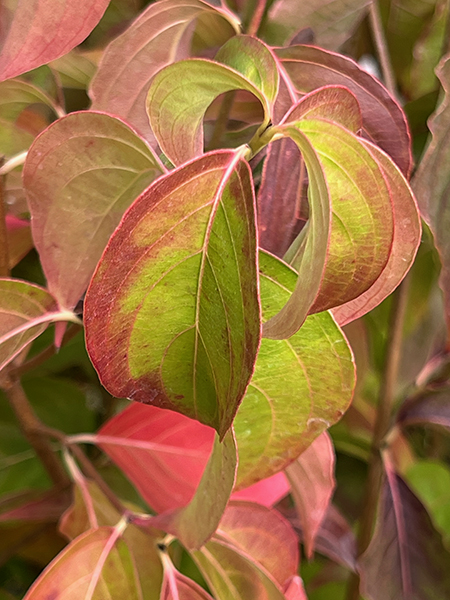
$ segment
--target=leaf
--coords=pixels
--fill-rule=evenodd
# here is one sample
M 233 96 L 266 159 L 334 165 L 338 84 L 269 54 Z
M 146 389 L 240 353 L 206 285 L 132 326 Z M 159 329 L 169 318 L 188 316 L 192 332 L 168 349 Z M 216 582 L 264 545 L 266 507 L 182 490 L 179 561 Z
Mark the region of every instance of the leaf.
M 50 290 L 57 299 L 60 306 L 73 308 L 85 291 L 97 263 L 110 236 L 118 224 L 125 210 L 164 168 L 145 142 L 123 122 L 116 118 L 102 113 L 84 111 L 70 114 L 54 123 L 39 136 L 29 150 L 23 173 L 23 179 L 31 211 L 33 237 Z
M 343 335 L 328 312 L 308 317 L 300 331 L 288 340 L 277 340 L 263 339 L 255 367 L 255 371 L 246 395 L 235 418 L 234 425 L 239 453 L 237 488 L 241 489 L 284 468 L 302 453 L 320 433 L 341 417 L 352 399 L 355 377 L 351 351 Z M 271 255 L 260 252 L 260 285 L 264 320 L 277 312 L 286 302 L 296 283 L 296 274 L 292 269 Z M 323 377 L 325 369 L 327 373 L 326 382 Z
M 303 118 L 294 124 L 284 123 L 274 129 L 292 138 L 302 151 L 309 177 L 310 213 L 308 232 L 289 261 L 297 268 L 299 275 L 297 287 L 286 306 L 264 326 L 264 336 L 278 339 L 292 335 L 301 326 L 308 312 L 319 312 L 350 301 L 365 292 L 378 278 L 385 267 L 391 250 L 393 227 L 391 198 L 380 164 L 358 137 L 339 125 L 324 120 Z M 321 280 L 317 273 L 322 273 Z
M 447 166 L 450 160 L 450 55 L 446 55 L 441 61 L 437 68 L 436 73 L 440 80 L 445 93 L 443 101 L 429 121 L 428 125 L 432 135 L 430 143 L 427 148 L 413 180 L 413 189 L 418 199 L 422 217 L 427 221 L 434 235 L 435 243 L 440 255 L 442 266 L 440 278 L 440 285 L 444 292 L 446 318 L 448 323 L 450 312 L 450 247 L 448 243 L 449 209 L 450 193 L 450 178 Z
M 164 566 L 164 578 L 160 598 L 160 600 L 213 600 L 211 596 L 202 588 L 196 583 L 175 569 L 167 553 L 165 551 L 161 556 Z
M 9 268 L 11 269 L 18 264 L 33 247 L 33 242 L 29 222 L 7 214 L 5 219 L 6 223 L 8 240 L 8 256 Z
M 312 46 L 297 45 L 276 50 L 276 55 L 281 61 L 297 91 L 303 95 L 326 85 L 343 85 L 356 96 L 361 109 L 363 124 L 363 134 L 387 153 L 407 178 L 412 170 L 412 158 L 409 129 L 405 115 L 400 106 L 379 81 L 360 67 L 356 62 L 347 57 Z
M 75 538 L 92 527 L 111 526 L 119 521 L 121 516 L 93 481 L 87 480 L 81 477 L 77 479 L 77 484 L 74 488 L 74 500 L 72 505 L 63 516 L 60 523 L 60 532 L 70 540 Z M 153 600 L 159 596 L 163 578 L 162 566 L 158 556 L 157 543 L 161 536 L 161 532 L 144 532 L 133 524 L 129 524 L 123 534 L 123 538 L 131 553 L 142 590 L 142 600 Z
M 83 41 L 99 21 L 107 7 L 109 0 L 81 0 L 75 4 L 69 1 L 60 2 L 56 4 L 51 0 L 32 0 L 25 3 L 18 1 L 13 2 L 15 9 L 11 18 L 8 31 L 3 39 L 0 55 L 0 81 L 14 77 L 40 66 L 65 54 Z
M 206 155 L 160 178 L 133 204 L 110 240 L 91 283 L 85 302 L 85 325 L 88 351 L 104 385 L 112 394 L 180 412 L 215 428 L 222 438 L 230 426 L 252 373 L 260 336 L 253 193 L 250 173 L 239 152 L 218 151 Z
M 268 508 L 272 507 L 288 494 L 290 490 L 290 486 L 283 472 L 279 472 L 270 477 L 259 481 L 256 483 L 232 494 L 232 500 L 237 500 L 253 502 L 260 504 Z
M 164 153 L 176 166 L 203 154 L 203 119 L 206 111 L 215 98 L 222 94 L 234 90 L 244 90 L 253 94 L 260 102 L 264 110 L 264 120 L 260 127 L 261 132 L 265 129 L 271 119 L 278 88 L 278 72 L 275 60 L 269 48 L 257 39 L 245 36 L 239 36 L 232 39 L 221 48 L 216 56 L 217 61 L 225 60 L 224 64 L 203 59 L 191 59 L 171 64 L 157 73 L 150 86 L 147 98 L 147 109 L 151 126 L 155 136 Z
M 58 321 L 77 320 L 71 312 L 58 310 L 55 299 L 51 294 L 41 287 L 23 281 L 10 279 L 0 279 L 0 313 L 2 317 L 0 321 L 0 370 L 12 360 L 27 346 L 46 329 L 49 323 Z
M 296 32 L 309 27 L 313 30 L 316 44 L 331 49 L 337 49 L 349 38 L 358 24 L 364 18 L 371 0 L 354 0 L 350 3 L 345 0 L 309 0 L 300 4 L 295 0 L 278 0 L 272 4 L 269 11 L 267 24 L 264 33 L 269 42 L 275 45 L 284 45 Z
M 303 582 L 300 576 L 296 575 L 291 578 L 291 580 L 285 586 L 284 592 L 286 600 L 308 600 L 304 589 Z
M 93 109 L 108 111 L 124 118 L 133 125 L 150 141 L 154 141 L 148 122 L 148 118 L 145 109 L 145 101 L 151 80 L 160 69 L 173 62 L 188 57 L 191 41 L 194 36 L 204 40 L 211 46 L 221 45 L 239 29 L 236 17 L 227 10 L 214 7 L 207 3 L 199 0 L 163 0 L 148 7 L 123 34 L 116 38 L 106 49 L 90 88 Z
M 244 552 L 239 550 L 233 545 L 221 540 L 214 538 L 198 551 L 191 554 L 193 558 L 217 600 L 246 600 L 253 598 L 260 600 L 286 600 L 281 588 L 271 576 L 261 566 L 256 563 Z
M 57 72 L 63 86 L 67 88 L 81 89 L 85 90 L 96 72 L 96 66 L 90 58 L 88 53 L 84 54 L 77 50 L 73 51 L 53 61 L 49 65 L 53 71 Z
M 228 502 L 234 485 L 237 462 L 236 446 L 233 432 L 229 429 L 221 443 L 216 435 L 212 452 L 198 487 L 192 499 L 188 505 L 171 513 L 167 513 L 151 518 L 150 526 L 162 529 L 176 536 L 188 550 L 195 550 L 203 546 L 216 530 Z
M 214 430 L 178 413 L 136 403 L 132 403 L 129 407 L 108 421 L 99 431 L 96 437 L 96 442 L 131 480 L 147 503 L 158 513 L 184 506 L 191 500 L 200 481 L 214 442 Z
M 335 457 L 333 445 L 328 433 L 324 432 L 301 454 L 299 458 L 287 467 L 286 472 L 290 484 L 293 497 L 301 521 L 305 551 L 309 561 L 313 556 L 316 536 L 328 510 L 336 484 L 334 473 Z
M 449 390 L 444 388 L 443 390 L 428 390 L 425 394 L 409 400 L 405 401 L 400 410 L 397 417 L 398 423 L 403 426 L 407 426 L 419 424 L 426 425 L 432 424 L 442 426 L 450 429 L 450 404 L 449 400 L 450 396 Z
M 131 600 L 141 600 L 141 592 L 130 552 L 124 541 L 117 534 L 117 530 L 111 527 L 104 527 L 88 531 L 77 538 L 70 544 L 56 557 L 39 577 L 25 596 L 24 600 L 60 600 L 109 600 L 113 598 L 127 598 Z
M 291 526 L 276 510 L 270 509 L 254 503 L 231 501 L 225 511 L 214 537 L 214 541 L 222 541 L 235 546 L 241 552 L 245 553 L 261 566 L 281 585 L 298 572 L 300 558 L 299 554 L 297 537 Z
M 341 327 L 367 313 L 377 306 L 394 291 L 404 278 L 413 264 L 421 241 L 422 227 L 415 197 L 408 183 L 399 170 L 385 154 L 375 146 L 363 140 L 363 143 L 377 161 L 385 178 L 392 202 L 394 223 L 394 232 L 391 249 L 387 263 L 379 277 L 369 289 L 358 297 L 334 309 L 332 313 Z
M 0 522 L 9 522 L 13 521 L 30 522 L 56 522 L 67 507 L 70 500 L 69 493 L 65 491 L 52 490 L 43 492 L 28 491 L 17 494 L 8 495 L 0 497 Z
M 400 476 L 395 473 L 388 457 L 385 463 L 386 478 L 374 536 L 368 548 L 361 558 L 359 567 L 362 583 L 362 593 L 370 600 L 433 600 L 447 597 L 450 593 L 450 555 L 445 551 L 439 535 L 434 529 L 425 509 Z

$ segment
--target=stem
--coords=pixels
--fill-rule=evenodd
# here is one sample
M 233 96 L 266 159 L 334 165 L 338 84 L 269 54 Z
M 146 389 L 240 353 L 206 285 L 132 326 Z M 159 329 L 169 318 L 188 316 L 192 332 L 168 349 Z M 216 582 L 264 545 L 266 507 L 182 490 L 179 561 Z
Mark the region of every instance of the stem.
M 26 158 L 29 151 L 24 151 L 12 157 L 7 161 L 0 165 L 0 176 L 6 175 L 17 167 L 24 164 Z
M 248 35 L 256 36 L 261 23 L 264 13 L 266 6 L 266 0 L 258 0 L 257 5 L 254 12 L 248 27 L 248 32 L 247 30 Z
M 376 419 L 368 468 L 368 475 L 365 488 L 358 540 L 358 556 L 362 555 L 369 545 L 376 517 L 377 506 L 383 480 L 383 468 L 381 452 L 386 434 L 388 433 L 393 402 L 394 400 L 400 362 L 403 332 L 409 289 L 409 277 L 407 277 L 394 292 L 386 347 L 385 360 L 379 395 Z M 353 572 L 350 577 L 347 592 L 347 600 L 359 600 L 359 575 Z
M 6 221 L 6 212 L 4 200 L 4 185 L 3 176 L 0 174 L 0 277 L 7 277 L 10 275 L 8 241 Z M 3 165 L 3 158 L 0 158 L 0 170 Z
M 27 440 L 33 448 L 55 486 L 62 488 L 70 486 L 70 480 L 48 439 L 46 427 L 38 418 L 30 404 L 21 384 L 19 379 L 9 376 L 9 386 L 5 386 L 4 391 L 16 416 L 22 431 Z
M 369 15 L 370 23 L 383 75 L 385 85 L 389 92 L 395 97 L 397 96 L 396 84 L 390 59 L 386 40 L 381 19 L 379 8 L 377 0 L 373 0 L 370 5 Z

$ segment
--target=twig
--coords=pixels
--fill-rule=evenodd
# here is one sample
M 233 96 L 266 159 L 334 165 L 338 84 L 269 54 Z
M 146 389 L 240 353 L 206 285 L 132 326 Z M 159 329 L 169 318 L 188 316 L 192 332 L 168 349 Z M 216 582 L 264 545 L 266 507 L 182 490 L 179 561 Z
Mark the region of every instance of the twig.
M 10 275 L 9 262 L 9 256 L 8 241 L 6 221 L 6 212 L 4 200 L 4 185 L 3 176 L 0 175 L 0 277 L 7 277 Z M 0 170 L 3 165 L 4 159 L 0 157 Z
M 383 75 L 384 82 L 386 87 L 393 96 L 397 97 L 397 92 L 394 74 L 389 55 L 386 39 L 385 37 L 377 0 L 372 0 L 370 6 L 369 15 L 370 23 Z
M 62 488 L 66 487 L 70 485 L 70 480 L 48 439 L 48 429 L 38 418 L 30 404 L 21 384 L 19 379 L 10 376 L 8 380 L 10 384 L 4 387 L 4 391 L 14 411 L 20 427 L 24 435 L 35 451 L 55 486 Z
M 365 490 L 358 539 L 358 557 L 366 550 L 370 542 L 376 517 L 377 506 L 383 480 L 383 470 L 382 459 L 380 451 L 389 428 L 392 406 L 394 400 L 400 362 L 403 332 L 409 289 L 409 276 L 400 285 L 392 296 L 392 305 L 383 373 L 379 395 L 376 419 L 368 468 L 368 473 Z M 359 600 L 359 575 L 353 573 L 350 577 L 347 592 L 347 600 Z
M 257 35 L 264 13 L 266 6 L 266 0 L 258 0 L 257 5 L 254 12 L 248 27 L 248 32 L 247 30 L 248 35 Z

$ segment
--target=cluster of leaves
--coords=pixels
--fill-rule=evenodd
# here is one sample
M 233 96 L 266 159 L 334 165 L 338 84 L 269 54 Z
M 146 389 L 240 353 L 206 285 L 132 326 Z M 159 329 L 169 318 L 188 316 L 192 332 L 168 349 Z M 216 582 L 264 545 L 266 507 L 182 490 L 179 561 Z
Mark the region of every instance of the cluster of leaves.
M 344 597 L 345 579 L 351 572 L 346 598 L 374 600 L 447 598 L 450 588 L 448 488 L 429 488 L 450 476 L 444 460 L 450 457 L 448 439 L 428 425 L 450 427 L 446 325 L 450 320 L 450 247 L 447 236 L 450 147 L 448 26 L 450 2 L 397 0 L 344 2 L 159 0 L 145 7 L 137 0 L 36 0 L 31 3 L 9 2 L 0 6 L 0 178 L 0 386 L 3 391 L 0 427 L 0 600 L 22 596 L 13 570 L 50 563 L 26 592 L 26 600 L 45 598 L 200 600 L 299 600 Z M 433 234 L 442 267 L 443 307 L 437 287 L 438 260 L 428 229 L 416 260 L 421 234 L 419 211 L 409 181 L 426 142 L 426 119 L 433 136 L 411 181 L 422 215 Z M 353 60 L 369 55 L 375 68 L 374 45 L 383 67 L 386 87 Z M 307 593 L 300 575 L 299 539 L 309 560 L 316 550 L 323 557 L 302 567 Z M 362 513 L 359 495 L 366 463 L 368 474 Z M 362 521 L 357 542 L 348 519 Z M 330 503 L 336 485 L 334 438 L 338 454 L 336 503 Z M 29 586 L 37 573 L 30 567 L 22 577 Z M 435 462 L 425 461 L 431 435 Z M 391 420 L 391 403 L 401 399 Z

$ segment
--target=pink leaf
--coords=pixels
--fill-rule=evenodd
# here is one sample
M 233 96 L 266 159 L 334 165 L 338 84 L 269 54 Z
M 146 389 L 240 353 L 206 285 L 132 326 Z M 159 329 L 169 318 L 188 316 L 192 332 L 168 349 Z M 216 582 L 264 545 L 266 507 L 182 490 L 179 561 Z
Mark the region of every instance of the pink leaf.
M 164 551 L 161 555 L 164 567 L 164 578 L 160 598 L 160 600 L 213 600 L 207 592 L 196 583 L 178 571 L 173 565 L 168 555 Z
M 258 482 L 248 487 L 233 493 L 232 500 L 243 500 L 257 503 L 270 508 L 278 502 L 290 492 L 290 486 L 283 472 L 279 472 L 274 475 Z
M 0 81 L 14 77 L 44 64 L 59 57 L 68 52 L 83 41 L 97 24 L 108 6 L 110 0 L 79 0 L 75 3 L 71 0 L 18 0 L 16 9 L 9 19 L 10 25 L 2 46 L 0 56 Z
M 335 458 L 333 445 L 328 433 L 324 432 L 314 441 L 308 449 L 304 451 L 296 461 L 286 468 L 286 473 L 290 483 L 293 496 L 300 518 L 303 533 L 306 556 L 311 559 L 314 549 L 315 539 L 328 509 L 335 486 L 334 469 Z
M 294 575 L 285 585 L 284 593 L 287 600 L 308 600 L 306 594 L 303 583 L 302 579 L 298 575 Z
M 103 449 L 134 483 L 144 499 L 158 513 L 184 506 L 191 500 L 198 485 L 212 449 L 214 437 L 214 430 L 178 413 L 133 402 L 127 409 L 107 422 L 99 431 L 96 439 Z

